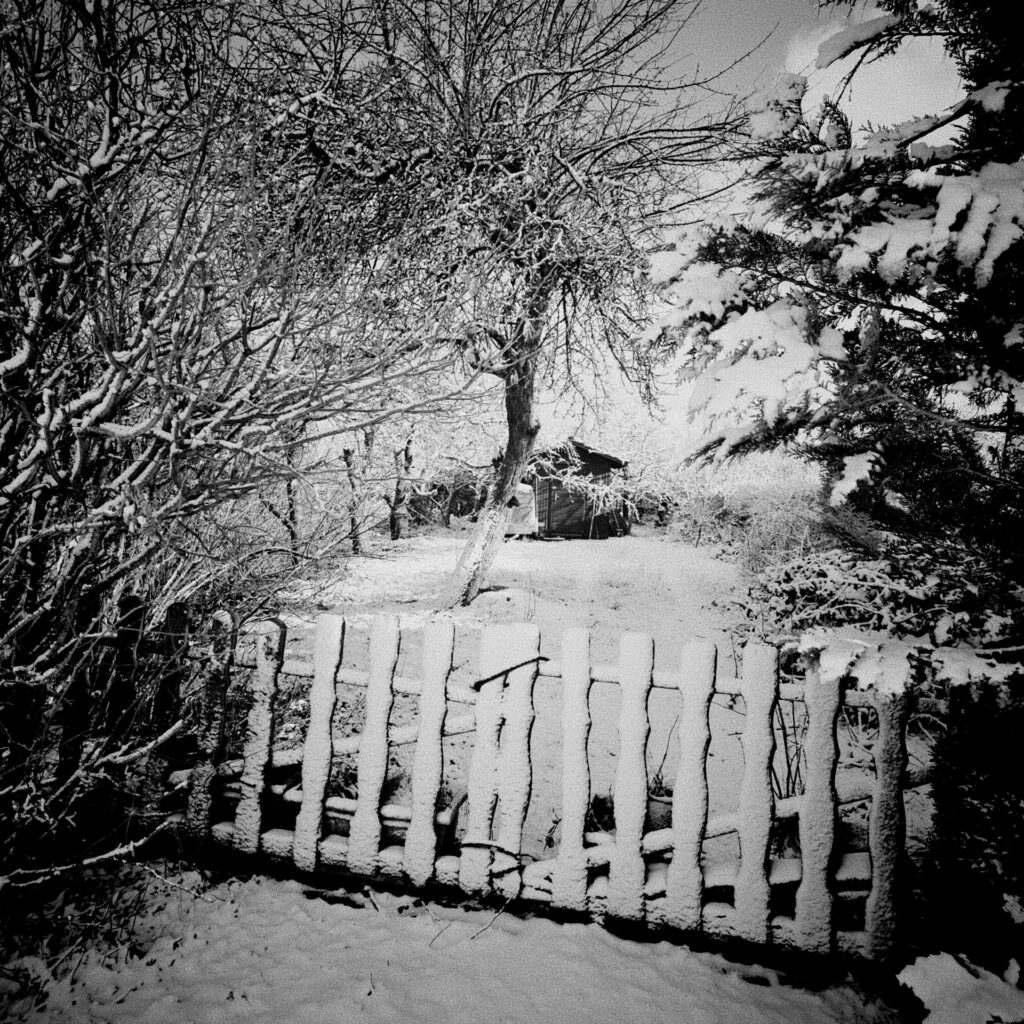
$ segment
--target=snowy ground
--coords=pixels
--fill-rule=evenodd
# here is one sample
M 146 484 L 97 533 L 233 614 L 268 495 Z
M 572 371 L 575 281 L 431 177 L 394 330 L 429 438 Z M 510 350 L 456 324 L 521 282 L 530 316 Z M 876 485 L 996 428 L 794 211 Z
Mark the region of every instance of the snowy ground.
M 146 1024 L 210 1024 L 234 1021 L 273 1024 L 400 1022 L 407 1024 L 663 1024 L 862 1024 L 900 1019 L 894 1013 L 843 985 L 812 992 L 787 984 L 772 970 L 734 964 L 716 955 L 692 952 L 665 942 L 639 943 L 615 937 L 594 925 L 569 924 L 420 904 L 411 898 L 380 894 L 346 903 L 306 897 L 306 888 L 296 882 L 255 879 L 216 886 L 196 899 L 180 888 L 165 890 L 136 928 L 138 940 L 149 948 L 141 958 L 87 956 L 70 975 L 50 985 L 46 1006 L 22 1018 L 29 1021 Z M 185 876 L 174 880 L 188 888 L 199 880 Z

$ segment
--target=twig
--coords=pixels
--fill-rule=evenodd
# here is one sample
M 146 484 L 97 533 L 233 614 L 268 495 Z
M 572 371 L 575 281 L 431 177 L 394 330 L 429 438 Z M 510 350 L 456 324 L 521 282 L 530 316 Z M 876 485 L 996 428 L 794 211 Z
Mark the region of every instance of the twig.
M 428 948 L 432 947 L 434 943 L 455 921 L 451 920 L 438 931 L 428 944 Z
M 132 841 L 105 853 L 76 862 L 52 867 L 32 869 L 17 869 L 4 876 L 0 876 L 0 890 L 7 885 L 22 887 L 39 884 L 59 875 L 78 870 L 111 860 L 131 856 L 161 832 L 170 827 L 170 822 L 164 821 L 148 835 L 139 840 Z
M 175 882 L 166 876 L 161 874 L 154 868 L 148 864 L 143 866 L 150 875 L 164 884 L 170 887 L 188 894 L 195 898 L 199 899 L 212 904 L 218 901 L 223 902 L 221 898 L 216 899 L 180 883 Z
M 125 748 L 99 758 L 91 767 L 95 767 L 104 764 L 124 765 L 138 760 L 174 736 L 184 728 L 184 720 L 178 720 L 163 733 L 147 744 L 133 751 L 124 754 Z
M 512 899 L 511 896 L 506 899 L 505 903 L 501 906 L 488 923 L 481 928 L 469 937 L 471 941 L 477 937 L 485 931 L 490 928 L 500 915 L 505 911 Z

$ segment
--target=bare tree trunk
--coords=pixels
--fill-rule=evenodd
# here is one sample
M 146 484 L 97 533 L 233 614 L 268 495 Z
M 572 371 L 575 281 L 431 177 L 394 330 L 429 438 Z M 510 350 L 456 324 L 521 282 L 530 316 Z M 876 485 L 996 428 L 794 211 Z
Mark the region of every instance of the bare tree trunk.
M 392 540 L 401 539 L 407 535 L 409 522 L 409 501 L 411 490 L 411 476 L 413 464 L 413 435 L 410 434 L 403 447 L 394 452 L 396 478 L 394 494 L 390 503 L 390 535 Z
M 289 546 L 290 564 L 293 569 L 298 567 L 299 561 L 300 532 L 295 482 L 294 478 L 288 478 L 286 482 L 286 528 L 289 539 Z
M 442 510 L 441 517 L 441 521 L 444 528 L 450 530 L 452 513 L 456 498 L 458 487 L 458 472 L 456 469 L 453 473 L 452 478 Z
M 370 427 L 363 430 L 361 444 L 357 434 L 356 446 L 352 448 L 344 448 L 343 454 L 350 491 L 349 497 L 350 541 L 352 554 L 362 554 L 362 534 L 365 524 L 365 485 L 364 468 L 370 458 L 375 438 L 375 428 Z
M 508 433 L 508 440 L 475 530 L 462 554 L 442 596 L 442 606 L 468 605 L 477 595 L 504 539 L 506 525 L 510 516 L 510 502 L 527 467 L 540 426 L 534 408 L 536 364 L 542 327 L 540 316 L 535 314 L 521 332 L 528 341 L 528 355 L 504 370 L 505 384 L 504 392 Z
M 361 467 L 358 462 L 355 448 L 344 448 L 343 454 L 350 491 L 349 498 L 350 538 L 351 550 L 354 555 L 362 554 L 361 533 L 360 497 L 362 492 L 363 483 Z

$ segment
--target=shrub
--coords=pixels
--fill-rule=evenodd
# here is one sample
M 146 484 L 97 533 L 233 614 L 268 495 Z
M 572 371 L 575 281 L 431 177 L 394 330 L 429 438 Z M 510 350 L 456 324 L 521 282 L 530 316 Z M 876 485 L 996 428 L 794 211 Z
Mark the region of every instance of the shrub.
M 740 606 L 751 626 L 765 636 L 800 633 L 814 627 L 854 627 L 898 637 L 927 637 L 933 644 L 988 643 L 1008 638 L 1021 601 L 1013 582 L 982 557 L 948 541 L 888 539 L 875 556 L 835 547 L 769 563 L 755 575 Z

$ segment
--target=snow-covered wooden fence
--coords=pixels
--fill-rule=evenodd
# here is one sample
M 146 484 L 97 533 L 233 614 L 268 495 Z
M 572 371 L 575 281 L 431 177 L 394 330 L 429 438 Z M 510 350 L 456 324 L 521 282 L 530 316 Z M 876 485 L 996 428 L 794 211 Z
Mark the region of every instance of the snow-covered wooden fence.
M 209 766 L 210 736 L 192 778 L 185 827 L 196 838 L 209 836 L 244 853 L 289 860 L 305 873 L 339 867 L 357 875 L 455 887 L 469 894 L 547 903 L 560 911 L 620 919 L 821 953 L 837 950 L 883 958 L 895 945 L 896 874 L 903 847 L 903 784 L 907 695 L 900 685 L 852 691 L 811 654 L 803 683 L 780 682 L 778 650 L 754 640 L 746 644 L 739 680 L 718 672 L 716 647 L 706 642 L 687 643 L 676 669 L 655 671 L 653 638 L 626 633 L 615 665 L 592 662 L 590 633 L 575 628 L 563 634 L 560 661 L 541 658 L 538 627 L 526 624 L 486 626 L 480 638 L 478 681 L 470 688 L 452 684 L 454 625 L 436 621 L 425 626 L 420 677 L 396 676 L 401 635 L 397 619 L 385 616 L 373 622 L 366 670 L 342 669 L 347 625 L 341 616 L 323 614 L 317 621 L 312 662 L 286 659 L 283 626 L 273 621 L 259 626 L 243 758 Z M 523 828 L 535 779 L 529 747 L 538 677 L 561 680 L 561 812 L 559 841 L 552 857 L 531 860 L 522 854 Z M 837 841 L 837 722 L 843 702 L 878 713 L 866 851 L 843 851 Z M 590 690 L 593 682 L 617 683 L 621 690 L 613 799 L 614 827 L 601 832 L 586 831 L 592 796 L 588 741 L 591 724 Z M 709 817 L 708 759 L 711 701 L 716 692 L 739 696 L 744 704 L 743 773 L 735 812 Z M 648 699 L 652 686 L 679 693 L 679 737 L 669 825 L 648 830 Z M 776 800 L 771 775 L 775 746 L 772 715 L 778 700 L 806 702 L 804 792 Z M 301 749 L 274 749 L 274 695 L 282 675 L 310 676 L 308 729 Z M 457 835 L 452 835 L 457 806 L 441 807 L 443 739 L 463 733 L 475 733 L 466 782 L 467 801 Z M 410 806 L 381 805 L 391 747 L 414 742 Z M 364 727 L 354 736 L 340 737 L 331 727 L 341 685 L 365 687 Z M 341 754 L 357 754 L 357 797 L 328 796 L 332 764 Z M 800 854 L 772 856 L 773 826 L 796 816 Z M 710 864 L 705 854 L 709 839 L 735 833 L 739 856 Z M 419 697 L 414 723 L 396 727 L 390 719 L 396 693 Z M 232 786 L 234 814 L 215 814 L 214 790 L 226 781 Z M 266 820 L 268 808 L 298 807 L 291 828 Z M 301 783 L 273 784 L 274 770 L 301 764 Z M 212 672 L 223 675 L 230 662 L 220 658 Z

